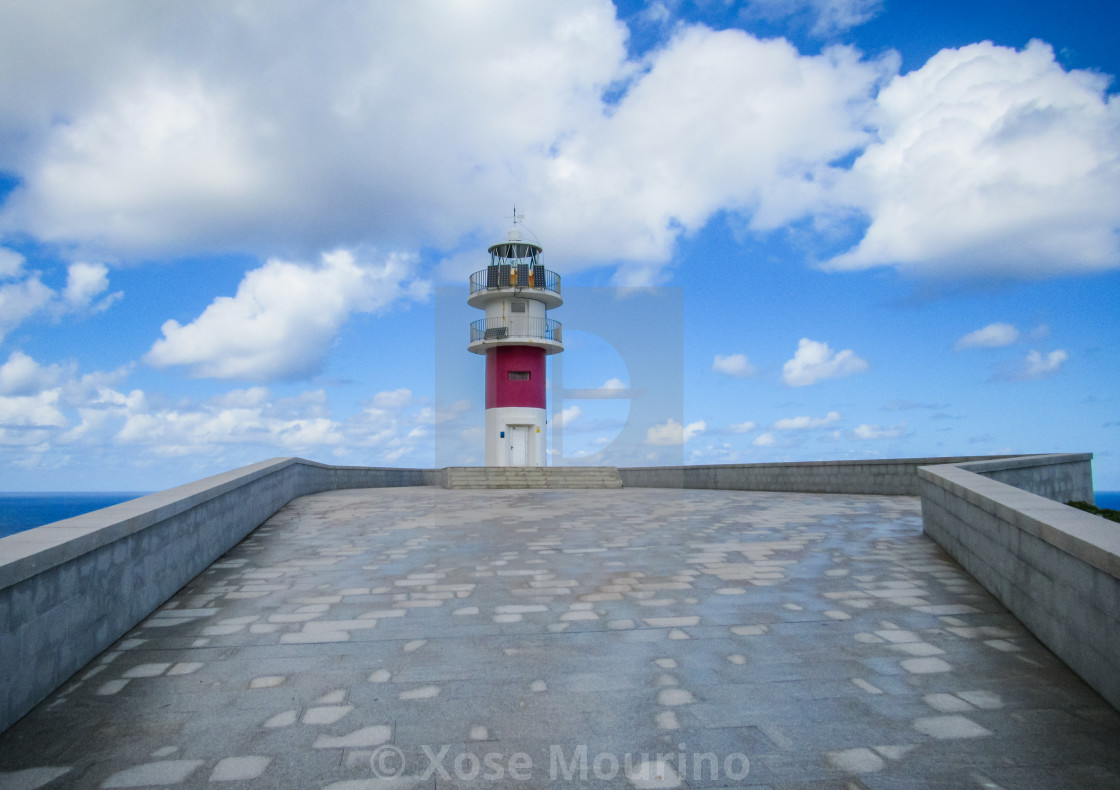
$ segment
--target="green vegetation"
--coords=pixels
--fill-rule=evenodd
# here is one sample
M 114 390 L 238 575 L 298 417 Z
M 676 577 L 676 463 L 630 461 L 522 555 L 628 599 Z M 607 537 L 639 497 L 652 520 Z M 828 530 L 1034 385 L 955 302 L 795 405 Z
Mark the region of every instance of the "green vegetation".
M 1102 517 L 1116 522 L 1120 522 L 1120 511 L 1106 508 L 1102 509 L 1095 506 L 1084 501 L 1070 501 L 1065 504 L 1070 506 Z

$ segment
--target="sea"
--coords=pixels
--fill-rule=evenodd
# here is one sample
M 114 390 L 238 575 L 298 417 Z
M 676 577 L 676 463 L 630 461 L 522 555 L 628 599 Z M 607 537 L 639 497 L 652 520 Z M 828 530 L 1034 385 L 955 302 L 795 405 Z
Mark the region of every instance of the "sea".
M 1096 507 L 1103 509 L 1107 509 L 1120 510 L 1120 491 L 1099 491 L 1094 493 L 1095 503 Z
M 39 526 L 86 513 L 143 496 L 147 492 L 58 492 L 54 493 L 0 493 L 0 538 Z M 1120 510 L 1120 491 L 1099 491 L 1094 493 L 1097 507 Z
M 0 538 L 39 526 L 93 511 L 143 496 L 147 492 L 54 492 L 50 493 L 34 492 L 0 493 Z

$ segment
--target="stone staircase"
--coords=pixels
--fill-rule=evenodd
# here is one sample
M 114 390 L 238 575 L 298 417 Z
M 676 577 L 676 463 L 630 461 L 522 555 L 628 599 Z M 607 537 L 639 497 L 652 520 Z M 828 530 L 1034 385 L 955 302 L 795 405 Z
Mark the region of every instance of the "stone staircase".
M 622 480 L 616 467 L 447 467 L 444 487 L 450 489 L 590 489 L 623 488 Z

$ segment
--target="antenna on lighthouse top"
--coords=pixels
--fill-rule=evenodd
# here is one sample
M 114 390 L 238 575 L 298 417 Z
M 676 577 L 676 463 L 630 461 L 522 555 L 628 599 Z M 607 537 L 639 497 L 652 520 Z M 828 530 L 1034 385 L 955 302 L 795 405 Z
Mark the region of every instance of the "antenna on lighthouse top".
M 507 240 L 512 243 L 519 242 L 522 240 L 522 236 L 521 231 L 518 226 L 518 222 L 524 220 L 524 214 L 517 214 L 516 205 L 514 205 L 512 214 L 513 228 L 508 231 L 507 236 Z
M 518 213 L 514 204 L 512 215 L 504 218 L 513 220 L 513 227 L 507 232 L 505 240 L 490 246 L 488 250 L 492 257 L 492 265 L 496 264 L 499 259 L 514 259 L 531 258 L 534 265 L 538 263 L 538 256 L 542 249 L 533 232 L 523 224 L 524 215 Z M 523 235 L 522 230 L 526 231 L 527 239 Z
M 534 232 L 524 224 L 525 215 L 517 213 L 516 204 L 514 204 L 512 215 L 505 219 L 512 219 L 513 227 L 507 232 L 507 242 L 520 244 L 523 240 L 524 236 L 522 230 L 527 232 L 529 241 L 525 242 L 537 248 L 538 253 L 540 250 L 540 244 Z

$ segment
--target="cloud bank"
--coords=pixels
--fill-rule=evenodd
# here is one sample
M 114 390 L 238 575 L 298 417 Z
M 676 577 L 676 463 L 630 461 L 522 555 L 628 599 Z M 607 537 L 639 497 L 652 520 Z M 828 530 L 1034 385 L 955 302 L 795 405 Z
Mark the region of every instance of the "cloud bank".
M 0 166 L 18 182 L 0 210 L 0 228 L 109 260 L 246 251 L 265 257 L 312 257 L 321 251 L 372 243 L 382 249 L 455 251 L 497 231 L 511 195 L 531 212 L 533 229 L 573 271 L 590 266 L 617 266 L 616 282 L 641 285 L 662 280 L 678 239 L 722 212 L 741 217 L 752 232 L 767 233 L 808 218 L 818 228 L 844 228 L 856 238 L 850 249 L 822 260 L 833 271 L 892 265 L 917 276 L 1030 278 L 1116 267 L 1120 261 L 1120 109 L 1103 75 L 1062 69 L 1048 45 L 1035 41 L 1021 51 L 986 43 L 941 51 L 920 68 L 900 77 L 893 53 L 874 59 L 843 45 L 805 56 L 787 41 L 680 21 L 655 49 L 628 57 L 628 30 L 606 0 L 581 0 L 545 6 L 499 1 L 456 6 L 430 0 L 396 6 L 341 0 L 326 7 L 258 2 L 179 5 L 123 0 L 113 4 L 9 4 L 0 11 Z M 874 0 L 755 0 L 752 10 L 783 15 L 809 13 L 821 33 L 858 24 L 878 11 Z M 14 301 L 35 302 L 33 283 Z
M 236 389 L 202 400 L 181 397 L 174 402 L 136 388 L 126 392 L 117 389 L 127 370 L 79 375 L 73 366 L 43 365 L 25 353 L 16 351 L 0 367 L 0 448 L 20 448 L 25 454 L 19 464 L 32 467 L 51 451 L 90 454 L 94 460 L 107 454 L 123 453 L 114 463 L 125 463 L 140 447 L 149 457 L 211 459 L 227 455 L 232 462 L 246 463 L 265 452 L 289 454 L 307 452 L 328 453 L 341 460 L 360 450 L 362 456 L 390 464 L 408 456 L 415 461 L 423 451 L 430 452 L 433 418 L 430 407 L 406 388 L 378 392 L 345 420 L 334 416 L 325 390 L 308 390 L 291 397 L 276 397 L 266 386 Z

